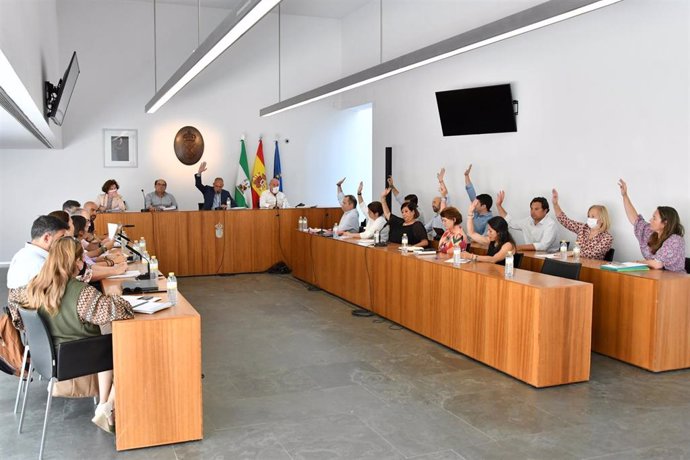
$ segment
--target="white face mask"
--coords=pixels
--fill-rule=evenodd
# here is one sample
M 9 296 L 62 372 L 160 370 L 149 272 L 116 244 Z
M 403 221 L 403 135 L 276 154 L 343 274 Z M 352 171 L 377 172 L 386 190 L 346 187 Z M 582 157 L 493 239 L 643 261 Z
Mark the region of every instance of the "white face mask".
M 274 187 L 270 189 L 272 190 L 271 191 L 274 195 L 278 193 L 279 191 L 279 187 Z
M 598 219 L 594 218 L 588 218 L 587 221 L 587 226 L 591 229 L 595 229 L 593 228 L 597 227 L 598 221 Z

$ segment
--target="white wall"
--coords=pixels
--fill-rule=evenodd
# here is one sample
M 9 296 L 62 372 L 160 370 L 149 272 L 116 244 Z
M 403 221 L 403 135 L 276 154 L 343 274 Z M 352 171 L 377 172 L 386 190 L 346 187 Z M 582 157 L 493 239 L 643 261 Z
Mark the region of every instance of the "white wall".
M 58 12 L 62 57 L 77 49 L 82 70 L 63 128 L 64 150 L 5 150 L 1 152 L 0 187 L 0 261 L 9 261 L 12 255 L 28 238 L 31 223 L 36 216 L 59 208 L 65 199 L 94 200 L 106 178 L 114 178 L 121 184 L 121 192 L 133 209 L 142 207 L 141 188 L 152 191 L 154 178 L 163 177 L 183 209 L 195 209 L 201 197 L 192 182 L 197 166 L 183 166 L 174 156 L 173 141 L 176 131 L 187 124 L 199 128 L 205 140 L 204 160 L 210 165 L 204 179 L 209 182 L 216 176 L 223 176 L 229 189 L 234 184 L 239 156 L 239 138 L 246 134 L 250 169 L 253 164 L 259 136 L 263 135 L 267 175 L 273 172 L 273 140 L 279 135 L 285 192 L 292 203 L 336 205 L 335 182 L 343 175 L 361 177 L 360 169 L 371 170 L 371 150 L 351 152 L 351 130 L 342 127 L 356 123 L 356 113 L 341 110 L 332 102 L 311 106 L 289 115 L 259 119 L 259 109 L 277 100 L 277 15 L 270 15 L 154 115 L 144 114 L 144 106 L 154 93 L 153 70 L 152 9 L 150 4 L 138 1 L 94 2 L 86 0 L 61 0 Z M 102 128 L 138 129 L 138 168 L 103 168 Z M 333 43 L 340 50 L 340 30 L 335 28 L 322 42 L 305 37 L 314 53 L 323 42 L 319 65 L 331 69 L 340 68 L 340 52 L 332 53 Z M 301 84 L 316 85 L 321 75 L 304 71 L 304 61 L 295 64 L 284 62 L 288 75 L 298 75 L 291 65 L 300 65 Z M 293 18 L 307 28 L 326 33 L 330 30 L 318 24 L 319 19 Z M 172 60 L 159 49 L 159 60 Z M 296 46 L 296 36 L 289 39 Z
M 560 190 L 562 208 L 573 218 L 584 219 L 589 204 L 604 203 L 612 214 L 617 260 L 640 258 L 639 250 L 623 208 L 616 181 L 620 176 L 628 180 L 630 195 L 639 212 L 648 219 L 657 205 L 674 206 L 690 229 L 689 159 L 688 47 L 689 4 L 683 0 L 627 0 L 614 6 L 386 80 L 366 89 L 366 95 L 354 92 L 343 97 L 355 104 L 366 98 L 374 102 L 374 180 L 378 184 L 384 173 L 384 147 L 393 146 L 394 174 L 401 190 L 418 193 L 428 215 L 435 190 L 435 172 L 446 166 L 450 191 L 463 211 L 469 203 L 464 190 L 463 171 L 469 163 L 474 164 L 473 179 L 479 191 L 494 194 L 501 189 L 507 190 L 506 209 L 515 215 L 527 216 L 532 196 L 550 197 L 552 186 Z M 520 101 L 517 133 L 442 138 L 434 96 L 435 91 L 507 82 L 513 85 L 514 97 Z M 572 235 L 564 231 L 563 236 L 572 240 Z

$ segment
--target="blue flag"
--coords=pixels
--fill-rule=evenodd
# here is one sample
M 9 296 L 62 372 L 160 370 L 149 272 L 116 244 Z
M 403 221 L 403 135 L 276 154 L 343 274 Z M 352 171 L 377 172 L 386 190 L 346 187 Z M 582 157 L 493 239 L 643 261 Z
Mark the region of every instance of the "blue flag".
M 283 189 L 283 186 L 281 170 L 280 156 L 279 151 L 278 142 L 276 139 L 275 143 L 274 164 L 274 172 L 273 176 L 279 180 L 279 189 L 282 193 Z

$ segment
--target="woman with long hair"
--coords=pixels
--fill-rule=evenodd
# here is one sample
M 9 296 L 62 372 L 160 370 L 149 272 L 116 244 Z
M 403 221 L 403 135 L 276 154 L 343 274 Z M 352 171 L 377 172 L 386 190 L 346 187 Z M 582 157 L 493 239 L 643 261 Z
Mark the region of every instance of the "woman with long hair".
M 475 209 L 479 206 L 479 200 L 474 200 L 470 205 L 467 216 L 468 218 L 468 233 L 470 238 L 474 241 L 478 243 L 487 245 L 487 255 L 482 256 L 465 252 L 463 252 L 462 257 L 476 261 L 483 262 L 503 264 L 506 256 L 509 251 L 515 253 L 517 246 L 509 231 L 509 227 L 507 222 L 503 217 L 497 216 L 493 217 L 487 221 L 487 236 L 481 235 L 475 231 L 473 221 Z
M 552 203 L 558 221 L 567 229 L 577 235 L 576 242 L 581 248 L 581 256 L 585 258 L 594 259 L 603 259 L 612 246 L 613 241 L 613 237 L 609 231 L 610 225 L 609 215 L 606 207 L 602 205 L 592 205 L 588 210 L 586 223 L 576 221 L 568 217 L 559 205 L 559 195 L 556 189 L 552 189 Z
M 618 183 L 623 199 L 625 210 L 629 221 L 634 227 L 634 232 L 639 244 L 641 252 L 644 258 L 641 262 L 646 264 L 653 269 L 663 269 L 678 272 L 685 272 L 685 252 L 684 229 L 677 212 L 674 208 L 666 206 L 658 206 L 654 212 L 649 223 L 644 220 L 643 216 L 638 213 L 632 204 L 627 192 L 627 185 L 621 178 Z
M 99 326 L 104 326 L 115 320 L 130 319 L 134 317 L 131 305 L 121 297 L 104 295 L 91 286 L 75 279 L 83 267 L 83 249 L 79 241 L 71 237 L 64 237 L 52 245 L 45 263 L 39 273 L 27 285 L 16 292 L 18 303 L 25 308 L 37 310 L 46 323 L 56 347 L 60 343 L 102 335 Z M 98 373 L 99 391 L 99 402 L 92 420 L 95 424 L 106 431 L 114 432 L 113 403 L 114 405 L 113 372 L 111 370 Z

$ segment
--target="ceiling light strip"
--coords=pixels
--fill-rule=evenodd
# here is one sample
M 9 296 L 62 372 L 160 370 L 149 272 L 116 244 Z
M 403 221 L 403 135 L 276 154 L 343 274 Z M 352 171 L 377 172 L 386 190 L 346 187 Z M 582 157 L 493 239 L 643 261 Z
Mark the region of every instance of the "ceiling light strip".
M 229 15 L 191 55 L 146 105 L 145 109 L 147 113 L 154 113 L 203 70 L 207 66 L 247 32 L 278 4 L 282 0 L 248 0 L 246 4 L 238 11 L 237 15 Z
M 623 0 L 552 0 L 520 12 L 399 57 L 327 84 L 264 108 L 260 110 L 260 116 L 271 116 L 298 107 L 432 63 L 556 23 L 617 3 Z

